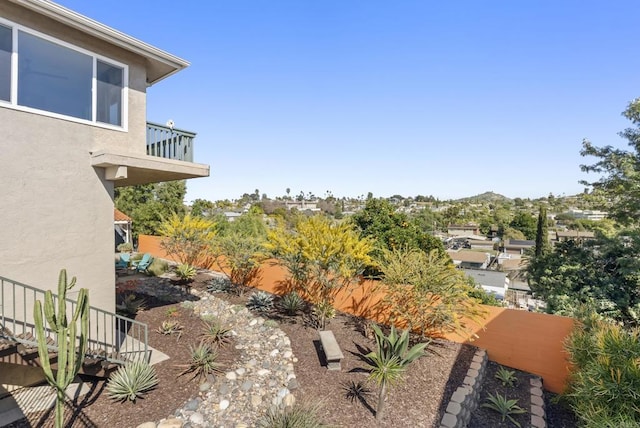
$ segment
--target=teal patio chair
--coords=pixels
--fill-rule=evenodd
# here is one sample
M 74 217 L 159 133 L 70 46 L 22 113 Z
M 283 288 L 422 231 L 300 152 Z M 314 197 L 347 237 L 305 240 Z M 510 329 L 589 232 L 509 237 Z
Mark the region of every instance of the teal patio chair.
M 153 260 L 153 258 L 150 253 L 145 253 L 140 261 L 133 261 L 132 264 L 133 268 L 138 272 L 146 272 L 146 271 L 151 264 Z
M 121 253 L 120 256 L 119 260 L 116 261 L 115 264 L 116 269 L 126 269 L 128 268 L 130 263 L 131 263 L 130 254 L 128 253 Z

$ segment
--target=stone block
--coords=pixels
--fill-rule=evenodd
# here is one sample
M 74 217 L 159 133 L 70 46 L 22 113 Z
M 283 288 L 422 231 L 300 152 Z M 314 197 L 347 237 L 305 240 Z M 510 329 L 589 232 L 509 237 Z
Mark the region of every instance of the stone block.
M 457 416 L 461 413 L 462 409 L 462 407 L 460 403 L 458 403 L 450 401 L 446 409 L 446 412 L 451 414 L 455 416 Z
M 546 421 L 542 418 L 541 417 L 536 415 L 532 415 L 531 418 L 531 427 L 534 428 L 546 428 Z
M 455 428 L 458 423 L 458 419 L 454 415 L 447 413 L 443 416 L 441 423 L 441 426 L 447 428 Z
M 534 387 L 542 388 L 543 384 L 542 383 L 542 379 L 539 377 L 534 377 L 530 379 L 530 384 L 533 388 Z
M 476 378 L 479 374 L 478 370 L 470 368 L 467 372 L 467 376 Z
M 531 394 L 535 396 L 542 396 L 542 389 L 538 387 L 532 387 L 531 390 Z
M 473 388 L 475 386 L 476 382 L 476 377 L 474 377 L 466 376 L 463 381 L 463 384 L 467 385 Z
M 545 413 L 544 409 L 541 406 L 533 405 L 531 407 L 531 414 L 534 415 L 539 416 L 543 418 L 545 417 Z
M 544 401 L 542 397 L 533 395 L 531 397 L 531 404 L 534 405 L 542 407 L 544 406 Z
M 475 370 L 480 371 L 482 367 L 482 364 L 477 362 L 471 362 L 469 368 Z
M 453 402 L 459 403 L 463 403 L 467 397 L 470 391 L 466 388 L 462 388 L 460 387 L 456 389 L 452 395 L 451 400 Z

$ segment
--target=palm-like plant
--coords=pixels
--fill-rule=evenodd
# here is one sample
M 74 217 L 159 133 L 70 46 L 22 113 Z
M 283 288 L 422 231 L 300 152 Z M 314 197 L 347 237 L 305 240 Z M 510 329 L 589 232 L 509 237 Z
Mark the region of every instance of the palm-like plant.
M 393 325 L 389 334 L 387 337 L 378 326 L 372 325 L 375 334 L 376 346 L 376 350 L 366 355 L 369 361 L 370 373 L 368 378 L 380 386 L 376 414 L 376 420 L 381 421 L 384 415 L 384 404 L 388 387 L 397 383 L 401 380 L 409 364 L 423 355 L 428 343 L 423 343 L 417 344 L 409 349 L 409 330 L 404 330 L 400 336 Z
M 514 424 L 520 428 L 520 424 L 511 415 L 522 414 L 527 412 L 517 405 L 517 399 L 507 399 L 507 397 L 497 393 L 494 395 L 490 394 L 487 398 L 487 402 L 482 404 L 482 407 L 489 408 L 499 413 L 502 417 L 502 423 L 507 418 Z

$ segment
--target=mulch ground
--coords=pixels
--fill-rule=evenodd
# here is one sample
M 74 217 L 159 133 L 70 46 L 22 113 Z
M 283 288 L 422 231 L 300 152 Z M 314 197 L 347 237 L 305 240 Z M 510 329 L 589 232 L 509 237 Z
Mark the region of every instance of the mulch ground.
M 156 421 L 171 415 L 187 401 L 198 395 L 199 380 L 184 376 L 178 376 L 189 359 L 189 347 L 199 343 L 200 320 L 178 303 L 170 304 L 149 300 L 147 309 L 137 314 L 136 319 L 149 325 L 149 344 L 168 355 L 170 359 L 155 365 L 160 383 L 156 389 L 136 403 L 118 403 L 106 397 L 104 381 L 92 381 L 90 394 L 69 405 L 67 411 L 67 427 L 134 427 L 146 421 Z M 377 387 L 367 381 L 367 370 L 363 356 L 373 348 L 374 340 L 365 336 L 362 320 L 347 314 L 339 313 L 326 327 L 333 331 L 344 355 L 341 372 L 329 371 L 323 365 L 317 329 L 307 325 L 303 317 L 289 317 L 277 314 L 272 316 L 291 340 L 294 355 L 299 359 L 294 367 L 300 386 L 293 391 L 298 401 L 322 402 L 321 415 L 324 422 L 339 427 L 351 427 L 361 425 L 376 425 Z M 445 341 L 435 341 L 430 345 L 428 354 L 410 365 L 402 382 L 390 388 L 386 402 L 384 421 L 378 426 L 437 427 L 453 391 L 462 383 L 475 349 L 471 346 Z M 53 426 L 53 411 L 42 414 L 32 414 L 8 427 Z M 176 320 L 185 326 L 181 337 L 161 335 L 154 330 L 166 319 Z M 215 296 L 235 304 L 244 304 L 251 291 L 240 295 L 219 293 Z M 238 355 L 232 345 L 221 350 L 220 359 L 229 366 Z M 192 287 L 203 290 L 209 277 L 199 274 Z M 354 396 L 350 393 L 351 385 L 364 385 L 364 393 Z M 476 426 L 501 426 L 497 424 Z

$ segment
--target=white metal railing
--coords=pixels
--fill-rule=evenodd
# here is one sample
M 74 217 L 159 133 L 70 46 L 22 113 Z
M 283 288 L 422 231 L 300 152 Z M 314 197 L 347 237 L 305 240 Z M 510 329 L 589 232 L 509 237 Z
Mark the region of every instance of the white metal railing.
M 147 139 L 146 143 L 147 147 L 147 155 L 189 162 L 193 162 L 194 157 L 193 152 L 194 141 L 196 134 L 192 132 L 177 129 L 168 126 L 147 122 Z
M 90 306 L 89 311 L 89 326 L 88 349 L 86 357 L 105 361 L 111 363 L 122 364 L 128 361 L 149 361 L 150 352 L 148 348 L 148 325 L 98 308 Z M 35 300 L 39 300 L 44 304 L 45 291 L 4 277 L 0 277 L 0 337 L 9 340 L 22 344 L 28 347 L 37 347 L 37 341 L 33 313 Z M 45 319 L 45 332 L 53 341 L 49 347 L 53 352 L 57 351 L 57 344 L 55 334 L 49 327 Z M 77 304 L 75 300 L 67 298 L 67 313 L 73 313 Z M 57 304 L 58 296 L 54 294 L 54 304 Z

